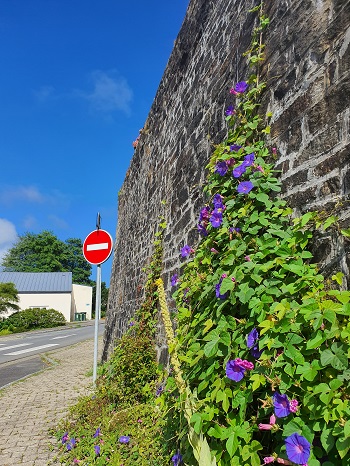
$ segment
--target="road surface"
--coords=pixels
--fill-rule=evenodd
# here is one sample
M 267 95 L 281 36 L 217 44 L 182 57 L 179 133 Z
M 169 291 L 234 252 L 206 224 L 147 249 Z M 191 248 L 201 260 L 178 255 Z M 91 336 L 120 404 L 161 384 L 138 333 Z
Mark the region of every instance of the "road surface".
M 82 341 L 93 339 L 95 330 L 94 322 L 89 322 L 91 323 L 71 325 L 66 328 L 52 329 L 48 329 L 0 337 L 0 388 L 2 388 L 10 383 L 37 372 L 47 367 L 48 361 L 42 358 L 40 354 L 55 350 L 66 346 L 70 346 Z M 104 321 L 99 322 L 99 335 L 103 335 L 104 327 Z

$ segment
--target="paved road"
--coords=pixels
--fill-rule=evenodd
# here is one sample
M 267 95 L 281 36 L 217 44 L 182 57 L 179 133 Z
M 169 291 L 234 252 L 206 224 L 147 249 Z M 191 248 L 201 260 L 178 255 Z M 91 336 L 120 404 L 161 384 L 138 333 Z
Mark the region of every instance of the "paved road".
M 44 329 L 37 331 L 23 333 L 4 336 L 0 336 L 0 364 L 2 363 L 16 360 L 33 355 L 42 353 L 62 347 L 71 345 L 84 340 L 94 338 L 94 320 L 83 324 L 72 324 L 55 329 Z M 104 321 L 99 322 L 99 335 L 102 335 L 104 330 Z
M 51 350 L 70 345 L 89 339 L 94 338 L 94 321 L 79 327 L 74 326 L 52 330 L 44 330 L 8 336 L 4 337 L 0 337 L 0 389 L 14 382 L 37 372 L 52 365 L 52 361 L 43 354 Z M 104 327 L 104 322 L 99 323 L 99 336 L 103 335 Z
M 9 386 L 0 391 L 1 408 L 0 427 L 0 466 L 43 466 L 59 464 L 55 458 L 57 442 L 49 433 L 49 429 L 56 429 L 59 422 L 66 414 L 69 406 L 75 404 L 79 396 L 91 394 L 91 388 L 92 377 L 87 375 L 93 364 L 93 339 L 50 352 L 48 356 L 59 363 L 41 372 Z M 99 350 L 102 346 L 101 336 L 99 342 Z

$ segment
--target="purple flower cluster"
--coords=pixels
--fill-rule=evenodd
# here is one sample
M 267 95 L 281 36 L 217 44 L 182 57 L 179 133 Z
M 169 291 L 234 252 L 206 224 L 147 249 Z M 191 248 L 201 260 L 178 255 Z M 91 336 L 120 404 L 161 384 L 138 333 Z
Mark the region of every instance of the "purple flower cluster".
M 176 286 L 179 281 L 178 276 L 178 274 L 174 274 L 171 278 L 171 285 L 172 287 Z
M 76 445 L 76 443 L 77 443 L 75 438 L 69 438 L 68 432 L 65 432 L 62 437 L 61 440 L 61 441 L 64 446 L 64 444 L 66 445 L 66 449 L 67 451 L 71 451 Z
M 297 411 L 298 407 L 298 401 L 294 399 L 293 400 L 289 400 L 287 396 L 287 395 L 276 392 L 273 396 L 273 401 L 275 414 L 278 418 L 282 418 L 287 416 L 291 413 L 295 413 Z
M 222 275 L 219 281 L 215 286 L 216 297 L 223 300 L 226 299 L 227 299 L 228 293 L 229 292 L 227 292 L 223 294 L 220 293 L 221 284 L 224 278 L 228 277 L 227 276 L 226 274 L 222 274 Z
M 120 436 L 118 440 L 120 443 L 125 444 L 129 443 L 130 439 L 130 437 L 128 436 Z
M 233 89 L 232 87 L 230 90 L 230 93 L 235 95 L 240 94 L 242 94 L 246 92 L 249 86 L 247 82 L 245 81 L 241 81 L 237 83 L 236 84 Z
M 95 445 L 94 448 L 95 454 L 96 456 L 100 456 L 100 447 L 99 445 Z
M 296 433 L 294 433 L 285 439 L 286 450 L 289 460 L 297 464 L 305 465 L 309 459 L 310 453 L 310 443 L 302 436 Z
M 240 182 L 237 188 L 237 192 L 240 194 L 246 194 L 250 192 L 253 188 L 254 186 L 252 182 L 250 181 L 246 181 L 244 182 Z
M 179 451 L 176 454 L 175 453 L 171 459 L 173 463 L 173 466 L 179 466 L 181 464 L 182 460 L 182 456 Z
M 201 235 L 206 236 L 208 235 L 207 227 L 210 221 L 212 227 L 217 228 L 222 224 L 223 218 L 223 211 L 225 210 L 225 206 L 222 201 L 223 197 L 219 194 L 216 194 L 213 199 L 213 205 L 214 209 L 212 210 L 209 205 L 201 209 L 198 224 L 198 230 Z
M 305 466 L 307 466 L 307 462 L 310 456 L 310 450 L 311 446 L 307 439 L 297 433 L 294 433 L 285 439 L 285 443 L 288 460 L 274 456 L 271 456 L 263 458 L 264 464 L 269 464 L 275 462 L 275 461 L 280 464 L 289 465 L 295 464 Z
M 235 112 L 234 107 L 235 106 L 231 105 L 226 109 L 225 114 L 227 116 L 232 116 Z
M 246 172 L 247 167 L 249 167 L 253 165 L 255 158 L 255 154 L 253 153 L 249 154 L 247 154 L 244 158 L 243 162 L 238 166 L 234 169 L 232 173 L 235 178 L 239 178 L 242 174 Z
M 259 334 L 256 328 L 254 328 L 247 336 L 247 346 L 250 350 L 251 355 L 256 359 L 260 358 L 261 354 L 262 354 L 263 350 L 259 350 L 258 339 L 259 341 Z
M 188 245 L 185 245 L 185 246 L 181 248 L 181 253 L 182 257 L 186 257 L 195 251 Z
M 239 358 L 236 358 L 236 359 L 228 361 L 226 367 L 226 374 L 228 378 L 237 382 L 243 379 L 246 370 L 250 370 L 254 369 L 254 364 L 246 360 L 243 360 Z

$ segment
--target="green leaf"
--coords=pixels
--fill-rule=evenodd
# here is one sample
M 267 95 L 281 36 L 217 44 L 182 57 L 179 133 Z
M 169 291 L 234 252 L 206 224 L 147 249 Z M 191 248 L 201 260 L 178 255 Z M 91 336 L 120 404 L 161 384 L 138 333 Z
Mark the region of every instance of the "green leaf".
M 344 458 L 348 452 L 350 448 L 350 437 L 346 437 L 348 438 L 341 438 L 336 441 L 336 447 L 339 453 L 340 458 Z
M 321 365 L 326 366 L 330 365 L 334 368 L 338 370 L 342 370 L 347 369 L 348 361 L 347 356 L 341 349 L 337 349 L 336 353 L 329 349 L 325 349 L 327 350 L 322 351 L 320 357 Z M 332 344 L 332 348 L 333 350 L 333 346 Z
M 214 356 L 217 352 L 220 338 L 217 329 L 215 329 L 215 330 L 209 333 L 206 337 L 206 339 L 210 336 L 212 339 L 206 343 L 206 344 L 203 349 L 206 357 L 210 357 Z
M 350 420 L 349 420 L 345 423 L 344 428 L 344 433 L 345 437 L 350 437 Z
M 227 440 L 226 443 L 226 448 L 230 456 L 232 457 L 236 451 L 238 447 L 238 441 L 236 432 L 233 432 Z
M 306 347 L 308 349 L 314 349 L 320 346 L 326 338 L 325 337 L 324 333 L 319 330 L 314 338 L 308 341 Z
M 209 331 L 212 327 L 214 324 L 214 322 L 210 319 L 208 319 L 204 324 L 203 335 Z
M 350 229 L 343 229 L 342 228 L 341 233 L 343 236 L 350 237 Z
M 330 226 L 336 222 L 337 222 L 337 218 L 335 216 L 331 216 L 327 218 L 323 225 L 324 230 L 325 230 Z
M 193 427 L 195 432 L 199 435 L 201 431 L 202 427 L 202 418 L 200 414 L 196 412 L 196 413 L 193 414 L 190 420 L 190 422 Z

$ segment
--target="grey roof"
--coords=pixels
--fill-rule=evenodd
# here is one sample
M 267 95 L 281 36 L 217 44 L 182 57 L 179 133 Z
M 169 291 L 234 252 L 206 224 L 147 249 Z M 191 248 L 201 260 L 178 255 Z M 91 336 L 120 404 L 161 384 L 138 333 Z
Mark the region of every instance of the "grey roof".
M 44 292 L 72 292 L 72 272 L 43 272 L 39 273 L 25 272 L 0 272 L 0 282 L 5 283 L 10 282 L 15 284 L 16 288 L 19 293 Z

